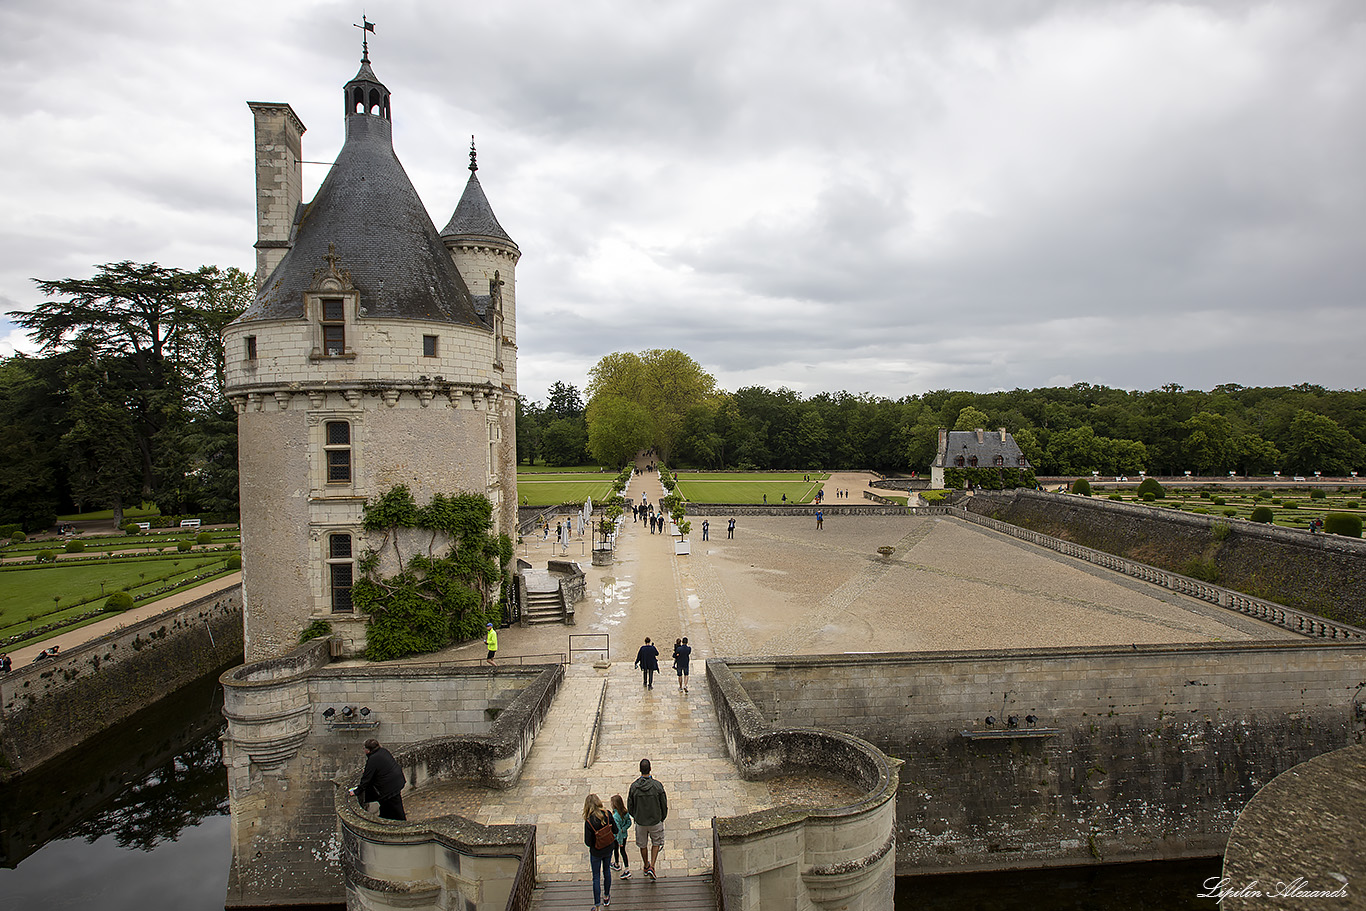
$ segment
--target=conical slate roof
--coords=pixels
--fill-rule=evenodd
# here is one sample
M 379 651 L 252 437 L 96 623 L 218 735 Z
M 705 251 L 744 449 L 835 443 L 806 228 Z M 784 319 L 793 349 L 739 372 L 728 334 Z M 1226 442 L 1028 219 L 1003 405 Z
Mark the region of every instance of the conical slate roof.
M 487 327 L 476 314 L 471 296 L 392 147 L 392 125 L 385 117 L 362 113 L 347 114 L 347 139 L 337 159 L 312 202 L 306 206 L 296 224 L 293 245 L 239 321 L 304 317 L 303 291 L 311 287 L 316 269 L 325 268 L 330 244 L 335 245 L 339 269 L 347 271 L 360 294 L 361 313 L 364 317 L 422 319 Z M 367 63 L 352 84 L 374 78 Z
M 441 237 L 464 238 L 485 238 L 502 242 L 516 248 L 516 244 L 499 224 L 484 193 L 472 165 L 470 178 L 459 202 L 450 220 L 441 233 Z

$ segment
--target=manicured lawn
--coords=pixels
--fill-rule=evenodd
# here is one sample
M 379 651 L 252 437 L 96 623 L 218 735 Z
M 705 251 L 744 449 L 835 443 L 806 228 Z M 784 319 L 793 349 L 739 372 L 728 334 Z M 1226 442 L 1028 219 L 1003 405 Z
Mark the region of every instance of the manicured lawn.
M 519 476 L 525 474 L 550 474 L 601 473 L 615 477 L 619 470 L 606 469 L 596 465 L 572 466 L 553 466 L 539 465 L 531 466 L 524 464 L 518 464 L 517 469 Z
M 167 580 L 191 575 L 225 561 L 232 553 L 215 552 L 211 554 L 181 555 L 170 557 L 31 565 L 0 572 L 0 637 L 22 632 L 27 628 L 29 614 L 39 615 L 39 624 L 90 611 L 100 605 L 98 600 L 82 605 L 75 604 L 87 598 L 99 598 L 129 586 L 131 595 L 153 589 Z M 60 602 L 53 601 L 54 596 L 60 596 Z
M 782 505 L 784 493 L 788 503 L 810 503 L 820 486 L 818 482 L 802 482 L 800 473 L 786 480 L 769 480 L 768 476 L 757 475 L 764 480 L 694 480 L 691 475 L 679 476 L 678 487 L 687 500 L 699 503 L 753 504 Z
M 518 484 L 519 501 L 522 505 L 539 506 L 547 506 L 565 503 L 581 503 L 587 498 L 591 497 L 595 503 L 610 497 L 612 483 L 616 475 L 605 475 L 582 481 L 566 480 L 536 480 L 519 477 Z
M 830 473 L 796 472 L 754 472 L 750 473 L 734 472 L 704 472 L 685 471 L 677 473 L 680 481 L 704 480 L 711 481 L 738 481 L 747 482 L 751 481 L 768 482 L 804 482 L 805 477 L 820 481 L 828 479 Z

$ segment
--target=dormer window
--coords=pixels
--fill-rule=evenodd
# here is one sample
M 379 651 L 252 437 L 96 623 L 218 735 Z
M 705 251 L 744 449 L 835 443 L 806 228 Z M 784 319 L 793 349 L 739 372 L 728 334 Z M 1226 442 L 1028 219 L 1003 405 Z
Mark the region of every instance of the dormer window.
M 962 455 L 955 458 L 955 463 L 956 467 L 964 467 L 965 463 L 965 459 Z
M 344 301 L 340 298 L 323 298 L 321 301 L 323 341 L 323 351 L 326 356 L 342 356 L 346 349 L 344 309 Z
M 1004 466 L 1004 457 L 1000 455 L 996 455 L 994 459 L 994 466 Z

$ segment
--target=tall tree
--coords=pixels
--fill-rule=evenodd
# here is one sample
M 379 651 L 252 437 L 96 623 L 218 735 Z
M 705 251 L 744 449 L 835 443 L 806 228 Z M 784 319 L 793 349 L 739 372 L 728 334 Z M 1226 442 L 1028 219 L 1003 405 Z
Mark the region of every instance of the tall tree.
M 715 380 L 687 355 L 675 349 L 651 349 L 638 354 L 617 352 L 603 357 L 590 372 L 588 417 L 591 437 L 595 415 L 611 414 L 615 420 L 622 412 L 615 406 L 605 412 L 594 408 L 594 401 L 618 398 L 641 405 L 649 420 L 650 442 L 666 464 L 684 431 L 687 414 L 690 409 L 706 400 L 715 393 Z
M 138 497 L 151 500 L 163 490 L 179 486 L 185 475 L 197 470 L 197 453 L 190 424 L 197 415 L 209 416 L 222 407 L 223 365 L 220 335 L 223 326 L 242 310 L 251 293 L 251 279 L 239 270 L 204 267 L 194 272 L 126 261 L 99 266 L 94 277 L 34 281 L 49 299 L 28 310 L 9 313 L 50 356 L 80 350 L 68 387 L 73 394 L 66 448 L 73 470 L 73 484 L 112 506 L 115 488 L 122 490 L 126 460 L 111 448 L 128 445 L 138 468 Z M 112 463 L 80 475 L 79 467 L 93 468 L 90 458 L 103 449 Z M 101 402 L 82 401 L 73 395 L 79 388 L 81 395 L 100 394 Z M 119 413 L 122 425 L 114 433 L 112 405 Z

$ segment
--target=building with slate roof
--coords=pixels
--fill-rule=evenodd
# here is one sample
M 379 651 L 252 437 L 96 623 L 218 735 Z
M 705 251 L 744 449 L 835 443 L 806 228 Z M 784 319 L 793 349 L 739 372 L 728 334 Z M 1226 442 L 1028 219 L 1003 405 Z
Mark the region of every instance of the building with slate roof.
M 224 332 L 227 393 L 238 414 L 247 661 L 281 654 L 297 645 L 300 631 L 316 618 L 328 621 L 350 655 L 365 648 L 365 617 L 356 615 L 349 597 L 357 559 L 366 548 L 361 520 L 364 502 L 398 484 L 406 484 L 420 504 L 438 493 L 476 492 L 490 497 L 496 533 L 515 534 L 516 265 L 521 251 L 498 221 L 476 175 L 477 163 L 471 142 L 468 184 L 445 229 L 439 233 L 392 148 L 392 95 L 375 74 L 366 50 L 357 75 L 344 86 L 345 143 L 311 203 L 302 202 L 302 121 L 288 104 L 254 102 L 258 226 L 256 299 Z
M 931 487 L 941 489 L 945 487 L 944 470 L 951 467 L 962 468 L 991 467 L 1029 469 L 1031 465 L 1013 438 L 1003 427 L 997 431 L 988 432 L 981 429 L 970 431 L 957 431 L 939 430 L 937 452 L 931 467 Z

